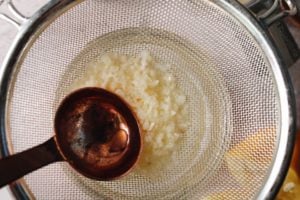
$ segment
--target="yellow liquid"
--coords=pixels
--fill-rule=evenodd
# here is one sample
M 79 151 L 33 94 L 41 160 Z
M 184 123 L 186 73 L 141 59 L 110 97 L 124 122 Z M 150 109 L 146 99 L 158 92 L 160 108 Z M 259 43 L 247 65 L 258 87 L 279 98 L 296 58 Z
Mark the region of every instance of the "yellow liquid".
M 300 132 L 297 133 L 296 143 L 293 155 L 292 160 L 288 173 L 282 186 L 278 194 L 276 199 L 279 200 L 295 200 L 300 198 L 300 178 L 299 180 L 300 168 L 299 158 L 300 152 Z

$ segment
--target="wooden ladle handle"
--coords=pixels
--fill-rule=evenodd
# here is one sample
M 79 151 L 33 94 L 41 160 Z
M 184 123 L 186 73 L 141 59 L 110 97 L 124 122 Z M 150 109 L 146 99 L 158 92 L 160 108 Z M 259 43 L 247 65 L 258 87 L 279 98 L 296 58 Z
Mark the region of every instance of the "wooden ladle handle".
M 58 161 L 63 161 L 63 159 L 57 148 L 54 138 L 50 138 L 49 140 L 39 145 L 32 148 L 16 154 L 11 156 L 5 157 L 0 160 L 0 188 L 14 181 L 31 172 L 48 164 Z

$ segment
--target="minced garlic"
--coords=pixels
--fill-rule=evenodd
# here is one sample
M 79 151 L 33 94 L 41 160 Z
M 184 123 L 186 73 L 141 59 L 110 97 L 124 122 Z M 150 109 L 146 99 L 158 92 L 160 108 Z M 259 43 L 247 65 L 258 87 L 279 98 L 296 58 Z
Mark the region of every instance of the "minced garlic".
M 187 130 L 187 112 L 186 97 L 177 86 L 174 77 L 166 71 L 167 65 L 161 64 L 155 61 L 146 50 L 136 57 L 126 55 L 114 54 L 105 54 L 86 65 L 86 74 L 72 84 L 72 90 L 78 89 L 84 87 L 101 87 L 117 94 L 126 100 L 136 114 L 140 122 L 143 134 L 143 151 L 138 166 L 143 171 L 153 169 L 157 170 L 165 166 L 169 158 L 175 150 L 180 137 Z

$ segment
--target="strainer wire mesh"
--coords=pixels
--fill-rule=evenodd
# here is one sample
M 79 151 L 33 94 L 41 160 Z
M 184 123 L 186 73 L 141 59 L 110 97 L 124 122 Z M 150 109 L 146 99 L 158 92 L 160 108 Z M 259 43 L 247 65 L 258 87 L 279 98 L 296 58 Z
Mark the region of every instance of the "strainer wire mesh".
M 14 76 L 10 90 L 9 107 L 7 114 L 9 135 L 15 152 L 21 151 L 44 141 L 52 136 L 53 130 L 51 122 L 58 103 L 68 92 L 68 88 L 72 81 L 84 74 L 86 64 L 104 53 L 113 52 L 135 55 L 146 49 L 157 59 L 170 65 L 168 72 L 175 76 L 179 87 L 183 90 L 188 99 L 189 117 L 192 125 L 183 137 L 184 142 L 175 154 L 182 165 L 171 164 L 152 178 L 139 174 L 133 173 L 127 178 L 112 182 L 97 182 L 89 180 L 74 172 L 64 163 L 57 163 L 41 169 L 24 177 L 28 187 L 37 199 L 70 199 L 90 199 L 97 198 L 128 199 L 192 199 L 207 198 L 238 199 L 242 196 L 250 199 L 256 197 L 262 187 L 272 165 L 277 145 L 278 135 L 280 131 L 280 110 L 276 84 L 271 67 L 259 45 L 250 33 L 238 21 L 212 1 L 127 1 L 123 0 L 109 1 L 100 1 L 86 0 L 69 10 L 54 21 L 41 33 L 29 50 Z

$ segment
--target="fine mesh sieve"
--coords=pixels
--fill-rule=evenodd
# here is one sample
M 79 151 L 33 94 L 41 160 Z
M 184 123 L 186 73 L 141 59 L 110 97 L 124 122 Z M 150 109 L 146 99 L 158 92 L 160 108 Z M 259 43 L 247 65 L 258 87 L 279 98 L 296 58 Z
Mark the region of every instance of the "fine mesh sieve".
M 282 97 L 275 72 L 279 70 L 274 67 L 263 47 L 245 25 L 224 8 L 230 8 L 229 2 L 204 0 L 186 1 L 136 0 L 132 1 L 120 0 L 87 0 L 79 2 L 51 22 L 46 28 L 35 35 L 36 40 L 27 48 L 10 81 L 6 113 L 6 132 L 13 152 L 21 151 L 41 143 L 53 135 L 53 117 L 59 102 L 67 95 L 72 82 L 85 74 L 86 64 L 108 52 L 112 52 L 136 56 L 143 50 L 148 50 L 155 59 L 170 66 L 165 71 L 175 77 L 177 85 L 187 97 L 189 128 L 183 136 L 174 153 L 175 160 L 170 159 L 168 167 L 153 172 L 150 176 L 134 172 L 121 180 L 109 182 L 99 182 L 88 179 L 75 172 L 66 163 L 58 163 L 44 167 L 24 177 L 26 187 L 30 192 L 32 198 L 41 199 L 203 199 L 251 199 L 259 196 L 274 168 L 284 129 L 282 109 Z

